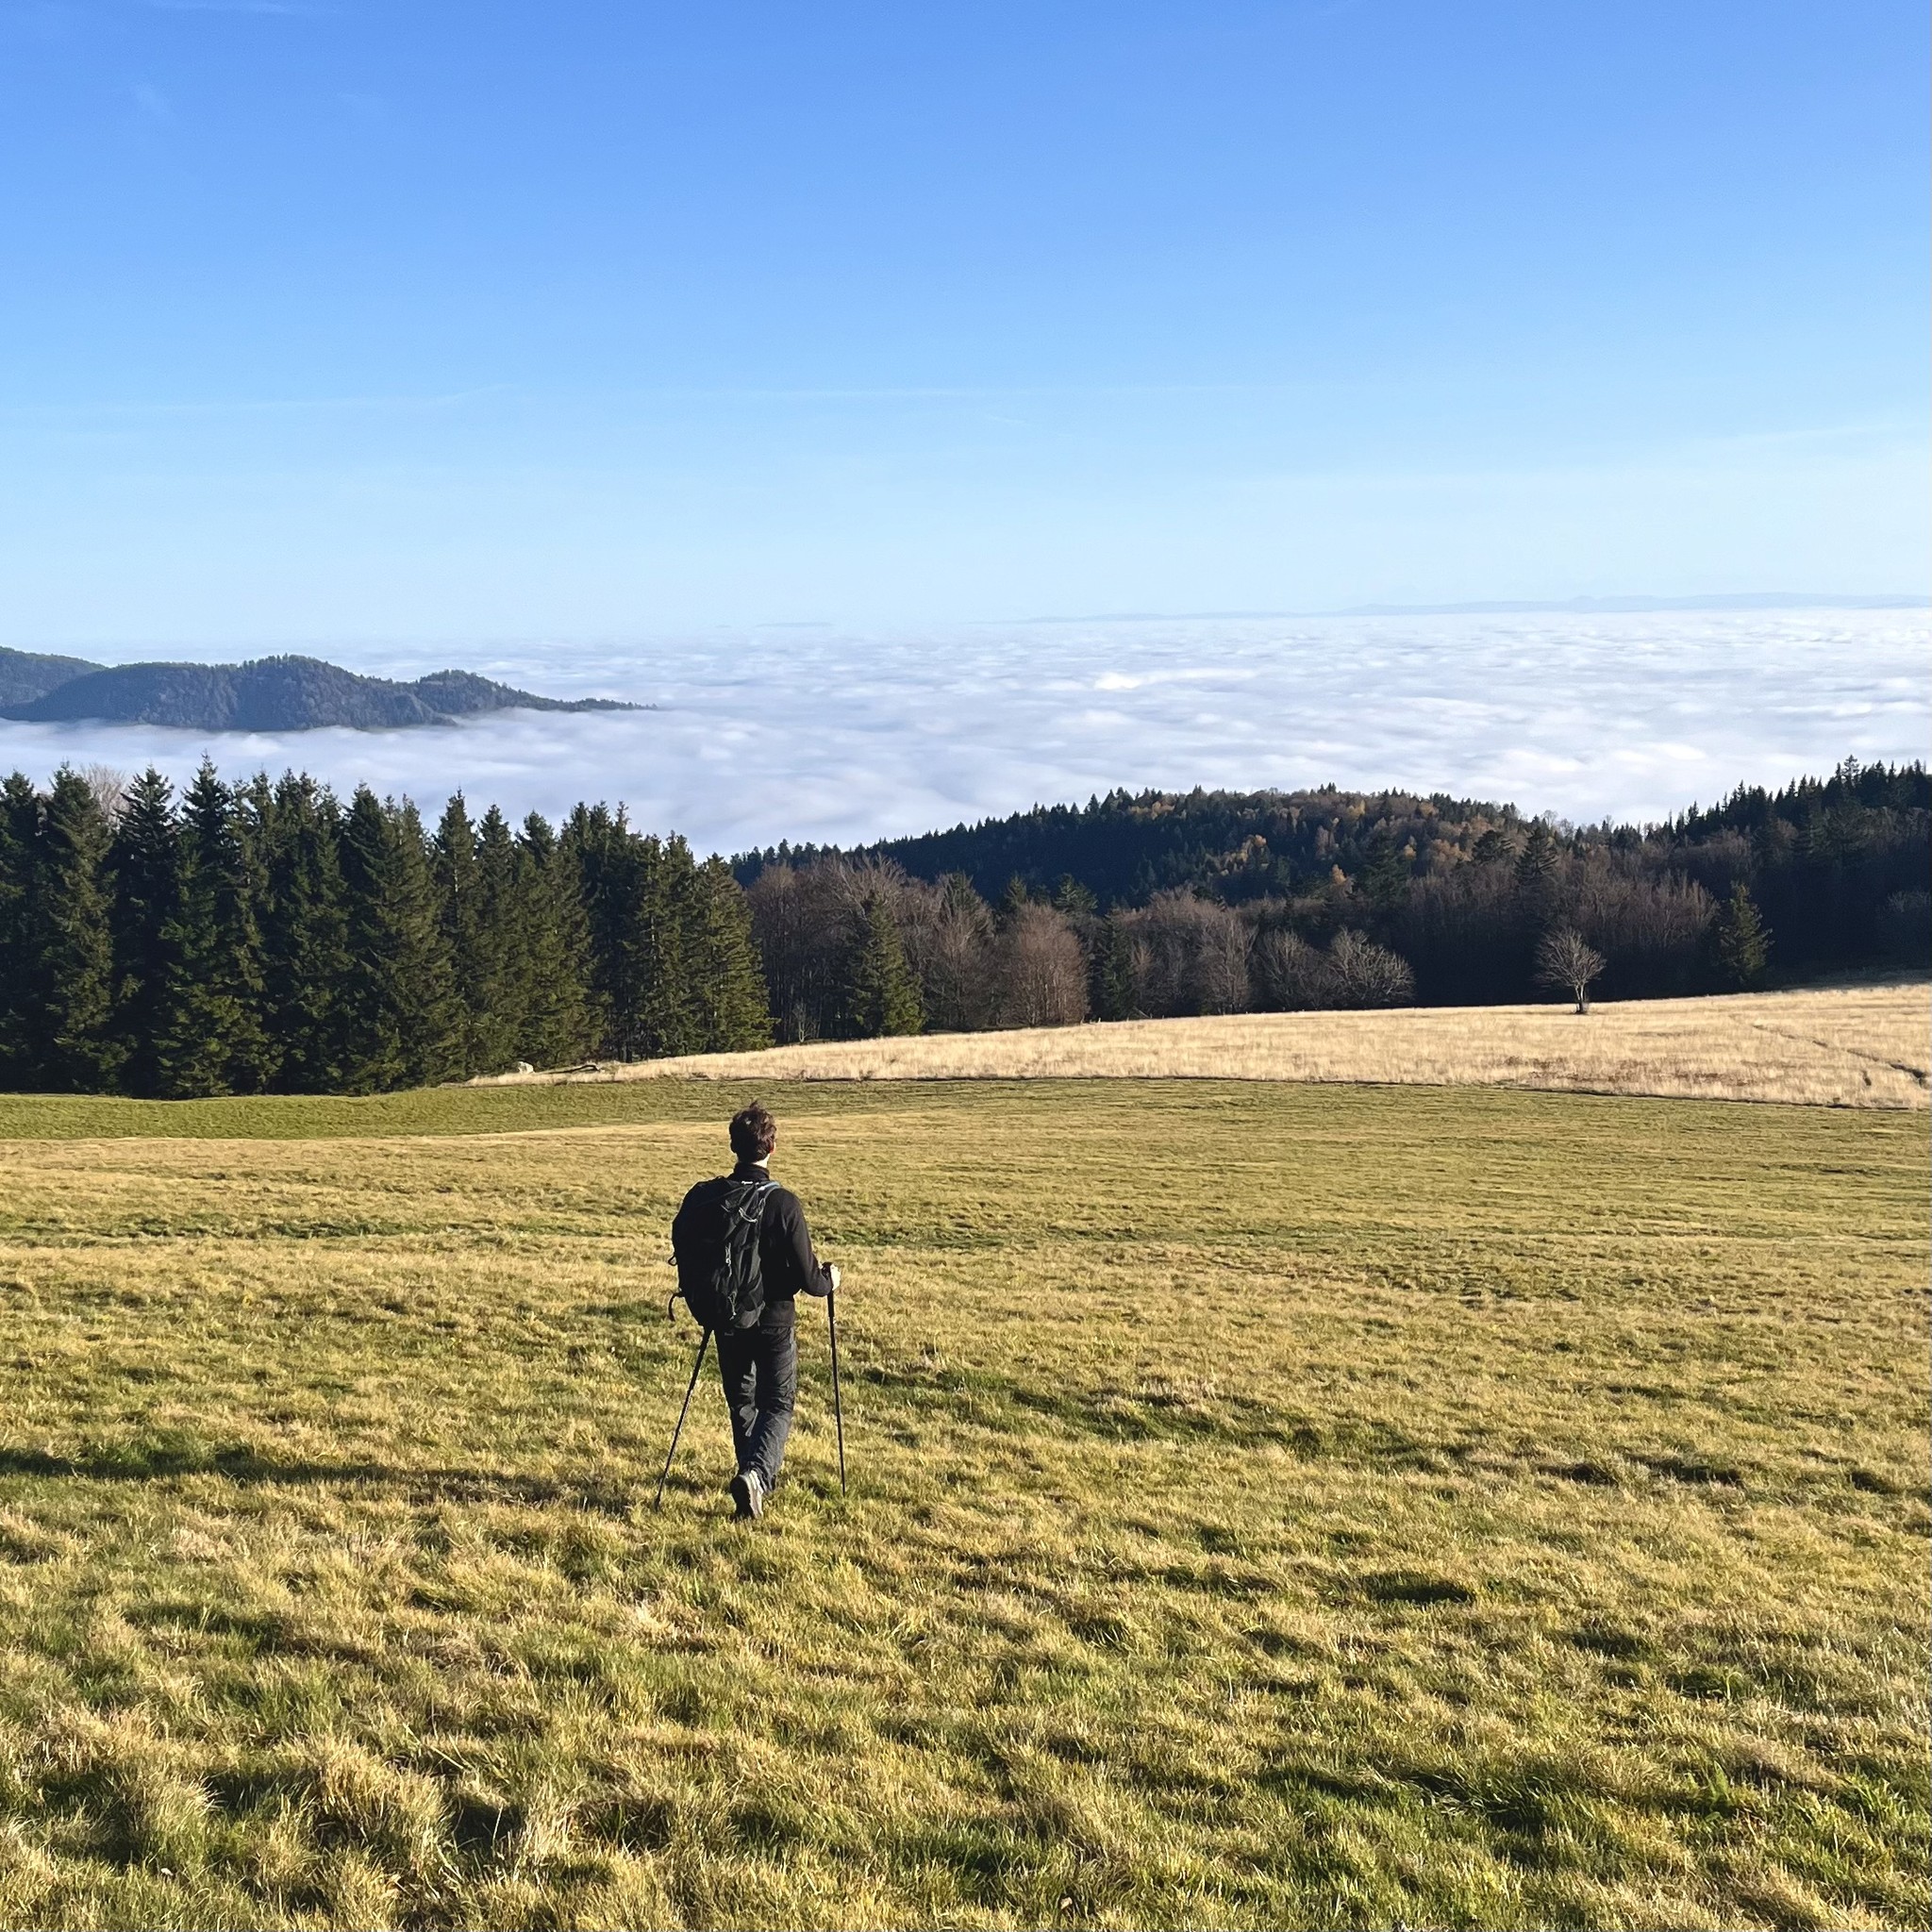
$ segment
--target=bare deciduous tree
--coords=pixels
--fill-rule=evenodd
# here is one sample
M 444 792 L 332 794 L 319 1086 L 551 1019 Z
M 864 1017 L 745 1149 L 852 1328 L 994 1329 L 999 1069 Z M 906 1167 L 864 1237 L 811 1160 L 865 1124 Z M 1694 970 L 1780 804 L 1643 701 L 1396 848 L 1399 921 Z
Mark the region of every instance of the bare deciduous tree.
M 1276 929 L 1262 933 L 1254 949 L 1254 970 L 1261 999 L 1268 1008 L 1284 1010 L 1308 1010 L 1325 1008 L 1333 1003 L 1333 973 L 1326 954 L 1291 930 Z
M 1247 958 L 1250 933 L 1240 914 L 1228 907 L 1183 889 L 1157 892 L 1146 907 L 1123 916 L 1135 966 L 1134 1003 L 1139 1010 L 1155 1017 L 1243 1010 L 1249 1003 Z
M 773 1004 L 783 1037 L 793 1041 L 823 1038 L 833 1032 L 842 955 L 850 924 L 866 896 L 856 870 L 841 858 L 767 866 L 748 890 L 755 939 L 762 959 Z
M 1378 1008 L 1412 1004 L 1415 996 L 1414 974 L 1403 957 L 1346 927 L 1336 935 L 1328 953 L 1338 1006 L 1356 1008 Z
M 966 876 L 956 874 L 943 877 L 935 889 L 908 891 L 901 904 L 902 928 L 908 960 L 921 983 L 929 1031 L 943 1032 L 974 1031 L 990 1024 L 993 989 L 993 924 L 991 911 Z
M 1604 956 L 1591 947 L 1574 928 L 1565 925 L 1551 929 L 1539 942 L 1537 958 L 1537 976 L 1539 983 L 1567 991 L 1574 998 L 1577 1014 L 1588 1014 L 1590 984 L 1603 973 L 1607 963 Z
M 1255 972 L 1262 995 L 1269 1005 L 1289 1010 L 1389 1007 L 1412 1003 L 1416 992 L 1413 972 L 1401 955 L 1372 941 L 1352 929 L 1342 929 L 1325 953 L 1291 930 L 1274 930 L 1262 935 L 1255 946 Z
M 104 815 L 110 824 L 117 822 L 126 798 L 130 782 L 126 774 L 116 768 L 98 762 L 82 767 L 78 775 L 94 797 Z
M 1195 960 L 1195 982 L 1200 1011 L 1210 1015 L 1246 1011 L 1252 1003 L 1249 966 L 1251 937 L 1248 927 L 1239 915 L 1224 908 L 1219 909 L 1224 916 L 1205 923 L 1201 930 Z
M 1018 908 L 999 940 L 999 1014 L 1004 1024 L 1021 1026 L 1076 1024 L 1087 1016 L 1086 961 L 1077 939 L 1066 918 L 1051 906 L 1035 903 Z

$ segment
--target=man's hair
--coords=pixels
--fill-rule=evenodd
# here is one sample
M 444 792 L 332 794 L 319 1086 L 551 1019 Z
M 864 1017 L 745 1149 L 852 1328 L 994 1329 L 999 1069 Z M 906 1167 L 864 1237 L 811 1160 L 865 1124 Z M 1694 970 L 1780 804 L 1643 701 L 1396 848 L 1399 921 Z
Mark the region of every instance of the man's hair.
M 754 1102 L 734 1116 L 729 1124 L 729 1141 L 734 1155 L 741 1161 L 762 1161 L 770 1156 L 777 1138 L 777 1126 L 774 1119 L 759 1103 Z

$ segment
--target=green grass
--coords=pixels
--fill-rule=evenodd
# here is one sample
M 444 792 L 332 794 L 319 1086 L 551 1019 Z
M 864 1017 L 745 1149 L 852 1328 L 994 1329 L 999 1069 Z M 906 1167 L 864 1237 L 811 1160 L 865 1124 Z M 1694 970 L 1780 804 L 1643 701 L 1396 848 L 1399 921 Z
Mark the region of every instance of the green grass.
M 1927 1124 L 1925 1117 L 1488 1091 L 1124 1082 L 786 1088 L 779 1162 L 840 1261 L 852 1496 L 837 1491 L 821 1316 L 805 1311 L 802 1411 L 786 1485 L 760 1526 L 729 1522 L 723 1402 L 706 1384 L 660 1519 L 647 1508 L 692 1345 L 664 1320 L 666 1223 L 686 1182 L 715 1168 L 731 1090 L 654 1082 L 322 1101 L 0 1101 L 0 1899 L 6 1924 L 1922 1925 L 1927 1922 Z

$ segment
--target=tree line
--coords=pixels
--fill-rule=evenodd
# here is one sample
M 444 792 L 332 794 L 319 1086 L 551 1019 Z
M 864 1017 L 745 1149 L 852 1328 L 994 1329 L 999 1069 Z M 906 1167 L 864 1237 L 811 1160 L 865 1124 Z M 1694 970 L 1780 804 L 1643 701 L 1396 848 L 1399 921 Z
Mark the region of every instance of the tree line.
M 1482 801 L 1391 792 L 1124 793 L 856 850 L 778 847 L 734 861 L 751 897 L 781 1034 L 802 1039 L 830 1030 L 806 930 L 824 920 L 807 909 L 874 896 L 891 909 L 910 968 L 949 1024 L 1021 1024 L 1022 1012 L 1106 1019 L 1312 1007 L 1499 1003 L 1576 989 L 1574 966 L 1595 960 L 1586 984 L 1605 996 L 1625 998 L 1737 990 L 1821 971 L 1932 963 L 1932 782 L 1924 767 L 1846 763 L 1826 779 L 1804 778 L 1777 791 L 1741 787 L 1721 805 L 1657 825 L 1566 826 Z
M 744 897 L 723 859 L 697 860 L 682 840 L 641 835 L 603 807 L 578 807 L 559 829 L 534 814 L 514 829 L 494 806 L 475 822 L 458 794 L 430 830 L 412 807 L 358 788 L 345 805 L 307 775 L 228 786 L 207 764 L 180 798 L 156 771 L 124 785 L 114 774 L 61 769 L 43 791 L 19 773 L 0 784 L 0 1086 L 165 1097 L 268 1092 L 370 1092 L 536 1065 L 759 1046 L 772 1035 Z
M 429 827 L 412 807 L 358 788 L 345 804 L 307 775 L 227 785 L 207 765 L 177 800 L 166 778 L 60 770 L 43 791 L 17 773 L 0 787 L 0 1086 L 172 1097 L 273 1091 L 367 1092 L 510 1070 L 757 1047 L 770 1042 L 1248 1010 L 1520 1000 L 1549 991 L 1626 997 L 1750 988 L 1781 974 L 1932 960 L 1932 787 L 1923 767 L 1846 766 L 1775 792 L 1748 790 L 1660 826 L 1567 827 L 1479 802 L 1384 792 L 1125 794 L 855 852 L 782 848 L 729 863 L 630 826 L 621 809 L 579 805 L 557 828 L 534 814 L 514 828 L 493 806 L 475 820 L 459 793 Z

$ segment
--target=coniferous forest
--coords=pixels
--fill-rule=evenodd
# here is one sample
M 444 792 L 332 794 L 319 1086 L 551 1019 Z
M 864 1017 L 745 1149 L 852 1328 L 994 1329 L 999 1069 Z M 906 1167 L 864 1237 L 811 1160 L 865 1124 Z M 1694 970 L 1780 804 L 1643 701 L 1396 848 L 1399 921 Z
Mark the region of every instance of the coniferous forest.
M 640 832 L 603 806 L 578 806 L 559 827 L 451 800 L 434 824 L 362 787 L 345 803 L 305 775 L 228 785 L 208 765 L 178 798 L 165 778 L 63 769 L 42 790 L 18 773 L 0 785 L 0 1087 L 172 1097 L 256 1092 L 370 1092 L 511 1070 L 737 1049 L 798 1040 L 1274 1008 L 1515 1000 L 1574 991 L 1578 970 L 1607 998 L 1738 990 L 1823 972 L 1932 960 L 1932 784 L 1924 769 L 1845 764 L 1831 778 L 1750 791 L 1661 826 L 1565 827 L 1470 800 L 1337 791 L 1114 795 L 850 853 L 809 848 L 700 861 L 682 839 Z
M 271 1091 L 371 1092 L 531 1065 L 560 1066 L 599 1055 L 632 1058 L 762 1045 L 772 1037 L 744 897 L 722 858 L 699 862 L 681 840 L 641 836 L 602 807 L 578 808 L 558 830 L 534 815 L 514 829 L 493 807 L 473 821 L 460 795 L 427 827 L 413 809 L 359 788 L 345 805 L 306 776 L 228 787 L 206 765 L 179 800 L 153 771 L 122 788 L 109 775 L 61 770 L 43 792 L 17 774 L 0 786 L 0 1085 L 168 1097 Z

